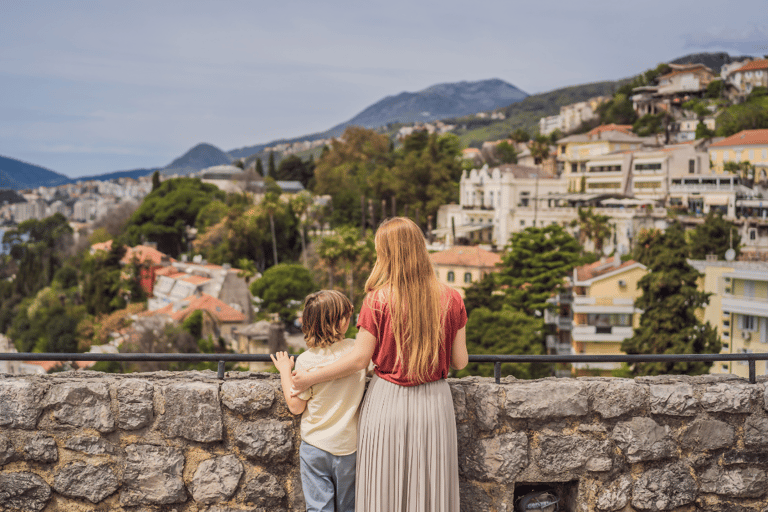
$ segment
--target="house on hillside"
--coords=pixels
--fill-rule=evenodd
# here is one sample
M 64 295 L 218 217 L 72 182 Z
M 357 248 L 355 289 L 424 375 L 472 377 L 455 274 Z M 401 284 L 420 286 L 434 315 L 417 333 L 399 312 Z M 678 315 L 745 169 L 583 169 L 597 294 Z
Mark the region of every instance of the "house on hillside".
M 140 284 L 148 296 L 152 296 L 154 285 L 158 272 L 177 261 L 159 250 L 158 251 L 155 244 L 138 245 L 133 247 L 126 247 L 125 255 L 121 259 L 121 264 L 126 265 L 137 262 L 141 265 L 141 269 L 139 279 Z M 98 251 L 102 251 L 109 252 L 112 247 L 112 239 L 105 242 L 93 244 L 90 249 L 90 253 L 93 254 Z
M 633 336 L 633 328 L 638 327 L 641 311 L 635 308 L 634 302 L 642 294 L 637 285 L 639 281 L 647 272 L 647 268 L 638 262 L 630 260 L 624 262 L 616 255 L 593 263 L 575 268 L 573 272 L 573 314 L 572 345 L 574 354 L 607 355 L 623 354 L 621 344 L 624 339 Z M 574 363 L 572 367 L 577 375 L 588 375 L 593 372 L 603 375 L 610 376 L 611 371 L 620 367 L 620 363 Z
M 478 246 L 462 246 L 458 245 L 443 251 L 431 253 L 430 257 L 440 282 L 457 290 L 464 296 L 466 288 L 479 281 L 489 273 L 498 271 L 497 267 L 501 261 L 499 254 L 488 251 Z
M 729 72 L 726 78 L 727 90 L 728 95 L 734 99 L 742 99 L 749 95 L 755 87 L 768 87 L 768 59 L 758 59 L 747 63 Z
M 703 64 L 668 64 L 672 71 L 657 78 L 657 84 L 638 87 L 634 88 L 632 98 L 633 106 L 638 115 L 655 114 L 666 111 L 670 112 L 681 107 L 684 102 L 694 97 L 703 97 L 709 84 L 716 78 L 712 70 Z

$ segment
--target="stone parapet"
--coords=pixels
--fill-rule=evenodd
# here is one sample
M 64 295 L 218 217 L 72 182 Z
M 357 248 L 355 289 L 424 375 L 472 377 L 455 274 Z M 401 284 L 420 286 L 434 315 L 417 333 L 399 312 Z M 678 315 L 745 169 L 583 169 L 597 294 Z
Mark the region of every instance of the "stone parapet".
M 0 376 L 0 510 L 47 511 L 171 511 L 183 512 L 304 511 L 298 465 L 299 419 L 288 412 L 276 374 L 230 372 L 223 382 L 212 372 L 165 372 L 123 375 L 70 371 L 48 376 Z M 561 510 L 574 512 L 657 511 L 768 511 L 768 396 L 765 379 L 753 385 L 733 376 L 706 376 L 694 377 L 650 377 L 633 379 L 590 378 L 525 381 L 507 378 L 497 385 L 493 380 L 474 377 L 450 380 L 457 420 L 462 510 L 512 512 L 519 494 L 546 485 L 562 491 Z

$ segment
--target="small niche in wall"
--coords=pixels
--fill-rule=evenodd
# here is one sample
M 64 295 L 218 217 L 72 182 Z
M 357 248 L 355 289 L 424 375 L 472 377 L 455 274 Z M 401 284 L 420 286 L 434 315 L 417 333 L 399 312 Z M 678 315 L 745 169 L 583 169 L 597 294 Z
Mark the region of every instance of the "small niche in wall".
M 575 512 L 578 492 L 578 480 L 566 482 L 545 482 L 537 483 L 521 482 L 515 483 L 514 494 L 514 512 Z

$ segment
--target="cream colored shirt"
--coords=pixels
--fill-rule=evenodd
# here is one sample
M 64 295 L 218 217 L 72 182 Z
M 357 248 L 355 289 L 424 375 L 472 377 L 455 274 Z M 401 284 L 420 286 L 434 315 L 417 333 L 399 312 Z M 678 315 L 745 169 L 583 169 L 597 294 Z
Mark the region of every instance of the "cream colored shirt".
M 361 370 L 346 377 L 318 384 L 299 394 L 299 398 L 308 401 L 301 420 L 301 437 L 304 442 L 337 456 L 348 455 L 356 451 L 358 414 L 359 406 L 364 393 L 366 370 Z M 311 348 L 297 357 L 296 367 L 311 371 L 315 368 L 326 366 L 352 350 L 354 346 L 354 339 L 344 339 L 328 347 L 318 348 Z

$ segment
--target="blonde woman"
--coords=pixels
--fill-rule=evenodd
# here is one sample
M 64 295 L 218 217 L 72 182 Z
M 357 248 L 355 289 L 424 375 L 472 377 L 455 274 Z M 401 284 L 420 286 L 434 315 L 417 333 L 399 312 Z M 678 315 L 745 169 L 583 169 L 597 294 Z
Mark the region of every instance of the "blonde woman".
M 366 295 L 357 323 L 359 330 L 353 351 L 336 362 L 310 372 L 298 371 L 293 378 L 293 393 L 298 393 L 316 384 L 348 375 L 365 368 L 372 359 L 376 367 L 361 408 L 358 430 L 356 512 L 459 512 L 459 489 L 456 426 L 452 397 L 446 379 L 450 367 L 461 370 L 468 362 L 465 331 L 467 316 L 460 294 L 438 282 L 427 252 L 424 238 L 417 225 L 407 218 L 393 218 L 382 223 L 375 236 L 377 259 L 366 285 Z

